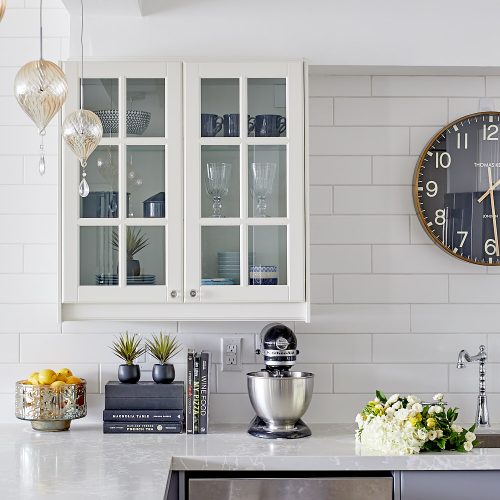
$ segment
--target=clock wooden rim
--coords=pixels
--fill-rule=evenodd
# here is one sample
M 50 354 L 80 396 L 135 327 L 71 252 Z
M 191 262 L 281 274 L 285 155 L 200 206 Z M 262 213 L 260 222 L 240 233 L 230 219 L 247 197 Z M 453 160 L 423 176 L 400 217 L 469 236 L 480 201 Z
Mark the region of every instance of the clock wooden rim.
M 424 159 L 431 147 L 437 139 L 451 127 L 466 120 L 477 116 L 490 115 L 500 116 L 500 111 L 482 111 L 463 116 L 449 123 L 438 131 L 426 144 L 419 157 L 415 168 L 412 187 L 413 201 L 417 217 L 421 225 L 425 232 L 438 247 L 447 253 L 460 260 L 481 266 L 495 267 L 500 266 L 500 261 L 495 263 L 483 262 L 479 262 L 455 253 L 441 242 L 428 227 L 420 207 L 418 195 L 418 182 L 419 174 L 422 168 Z

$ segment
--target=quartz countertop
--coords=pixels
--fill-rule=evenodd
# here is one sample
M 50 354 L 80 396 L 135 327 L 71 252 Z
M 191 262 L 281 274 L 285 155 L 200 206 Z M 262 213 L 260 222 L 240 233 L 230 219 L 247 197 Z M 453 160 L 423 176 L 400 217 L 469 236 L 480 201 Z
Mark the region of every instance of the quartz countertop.
M 477 470 L 500 469 L 500 449 L 476 449 L 467 454 L 454 452 L 428 453 L 411 456 L 380 456 L 362 453 L 356 450 L 353 425 L 310 425 L 313 435 L 308 438 L 293 440 L 262 440 L 248 435 L 244 425 L 213 426 L 209 435 L 187 435 L 103 434 L 100 425 L 74 421 L 70 432 L 46 433 L 32 431 L 28 423 L 6 424 L 0 426 L 0 498 L 5 499 L 73 499 L 106 498 L 105 500 L 145 498 L 162 500 L 171 470 L 211 470 L 215 471 L 258 470 L 338 471 L 389 470 Z

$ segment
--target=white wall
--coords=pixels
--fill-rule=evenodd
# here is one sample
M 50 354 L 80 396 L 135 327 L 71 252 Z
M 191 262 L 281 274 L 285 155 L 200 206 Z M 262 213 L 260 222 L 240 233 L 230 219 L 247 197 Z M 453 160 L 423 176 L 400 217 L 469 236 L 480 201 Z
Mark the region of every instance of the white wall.
M 299 333 L 300 367 L 316 373 L 316 393 L 306 420 L 310 422 L 349 421 L 376 387 L 390 391 L 413 391 L 426 396 L 437 390 L 450 394 L 449 401 L 461 405 L 465 419 L 474 419 L 477 371 L 474 366 L 458 372 L 454 364 L 460 348 L 475 350 L 481 342 L 489 349 L 488 383 L 490 409 L 493 420 L 500 423 L 500 343 L 497 294 L 483 303 L 486 291 L 500 288 L 500 274 L 455 260 L 430 243 L 419 227 L 411 201 L 410 182 L 416 158 L 425 142 L 438 127 L 462 114 L 479 110 L 479 98 L 488 95 L 500 99 L 500 79 L 495 77 L 399 77 L 368 76 L 311 78 L 311 209 L 313 321 L 310 325 L 294 325 Z M 54 126 L 48 134 L 49 163 L 46 177 L 39 177 L 37 170 L 38 139 L 33 126 L 21 112 L 12 96 L 12 80 L 20 64 L 37 57 L 36 0 L 11 0 L 0 33 L 0 421 L 13 421 L 13 382 L 38 368 L 68 366 L 89 380 L 89 420 L 99 421 L 103 402 L 102 383 L 115 376 L 117 363 L 108 347 L 115 333 L 127 329 L 147 334 L 160 329 L 177 334 L 186 346 L 213 350 L 217 377 L 213 377 L 212 414 L 214 421 L 248 422 L 251 414 L 243 373 L 256 367 L 253 338 L 263 324 L 199 324 L 191 323 L 147 324 L 66 323 L 62 329 L 57 323 L 57 279 L 56 275 L 57 233 L 57 140 Z M 65 57 L 69 19 L 55 0 L 47 10 L 46 55 L 55 60 Z M 220 372 L 219 341 L 221 334 L 242 334 L 244 370 L 242 374 Z M 183 354 L 176 364 L 179 378 L 183 378 Z M 142 360 L 146 379 L 151 361 Z

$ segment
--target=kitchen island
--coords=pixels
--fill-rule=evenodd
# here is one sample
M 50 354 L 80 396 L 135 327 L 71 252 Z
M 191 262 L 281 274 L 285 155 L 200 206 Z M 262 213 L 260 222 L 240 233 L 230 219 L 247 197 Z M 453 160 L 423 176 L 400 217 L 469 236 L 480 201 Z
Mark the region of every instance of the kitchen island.
M 428 453 L 412 456 L 380 456 L 361 452 L 355 448 L 354 425 L 311 425 L 313 436 L 303 439 L 282 441 L 256 439 L 246 433 L 246 426 L 240 425 L 213 426 L 209 435 L 148 435 L 102 434 L 101 425 L 75 421 L 70 432 L 46 433 L 32 431 L 28 423 L 4 424 L 0 426 L 0 498 L 7 500 L 36 499 L 76 499 L 103 498 L 107 500 L 144 498 L 151 499 L 163 499 L 170 479 L 188 471 L 210 471 L 224 473 L 235 471 L 312 471 L 337 473 L 341 471 L 353 473 L 367 471 L 483 471 L 500 470 L 500 448 L 476 449 L 467 454 L 454 452 Z

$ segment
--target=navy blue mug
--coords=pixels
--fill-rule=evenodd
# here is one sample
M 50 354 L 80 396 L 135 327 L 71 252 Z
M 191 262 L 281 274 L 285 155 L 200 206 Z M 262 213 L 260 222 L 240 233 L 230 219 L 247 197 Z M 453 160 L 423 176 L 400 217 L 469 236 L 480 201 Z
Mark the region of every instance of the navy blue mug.
M 286 129 L 286 118 L 282 116 L 278 115 L 264 114 L 266 115 L 256 115 L 255 120 L 255 137 L 277 137 L 281 135 Z
M 239 137 L 240 133 L 240 114 L 223 114 L 223 119 L 224 137 Z M 255 123 L 255 118 L 248 116 L 248 133 L 253 132 Z
M 222 128 L 223 122 L 223 118 L 215 114 L 205 114 L 201 113 L 201 137 L 214 137 L 219 133 Z

